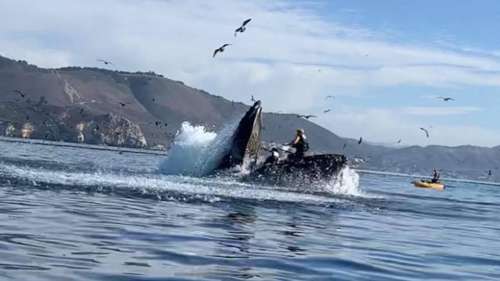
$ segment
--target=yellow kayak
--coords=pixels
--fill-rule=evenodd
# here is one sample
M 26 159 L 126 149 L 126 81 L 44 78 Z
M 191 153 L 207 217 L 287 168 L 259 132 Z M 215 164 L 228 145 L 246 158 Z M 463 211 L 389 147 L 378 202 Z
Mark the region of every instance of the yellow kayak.
M 437 182 L 439 183 L 433 183 L 426 181 L 418 180 L 412 182 L 415 186 L 416 187 L 423 188 L 427 188 L 434 189 L 442 191 L 445 187 L 443 183 Z

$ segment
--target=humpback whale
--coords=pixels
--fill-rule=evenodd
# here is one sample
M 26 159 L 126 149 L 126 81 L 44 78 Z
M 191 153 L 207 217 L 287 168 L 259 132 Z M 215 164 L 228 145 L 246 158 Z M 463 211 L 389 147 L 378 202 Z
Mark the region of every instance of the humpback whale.
M 298 184 L 308 184 L 317 181 L 324 180 L 328 181 L 336 178 L 342 168 L 346 166 L 347 160 L 344 155 L 336 154 L 325 154 L 309 155 L 300 160 L 288 159 L 281 160 L 270 165 L 264 163 L 259 165 L 257 161 L 262 144 L 261 142 L 262 126 L 262 109 L 260 101 L 256 101 L 252 107 L 248 110 L 240 121 L 230 140 L 230 146 L 217 165 L 216 171 L 230 168 L 247 163 L 254 164 L 250 166 L 251 170 L 250 174 L 245 177 L 244 180 L 263 183 L 267 183 L 279 185 Z
M 230 147 L 217 166 L 216 170 L 228 169 L 229 168 L 246 163 L 246 161 L 256 160 L 258 156 L 261 146 L 262 116 L 262 109 L 260 101 L 256 101 L 253 106 L 249 109 L 240 121 L 235 131 L 230 140 Z

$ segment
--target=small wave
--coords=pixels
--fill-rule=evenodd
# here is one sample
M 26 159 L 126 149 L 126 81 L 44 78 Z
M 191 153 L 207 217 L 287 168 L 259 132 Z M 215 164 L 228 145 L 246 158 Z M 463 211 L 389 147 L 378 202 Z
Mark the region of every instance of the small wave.
M 0 176 L 3 182 L 15 182 L 16 187 L 20 185 L 51 189 L 51 188 L 74 189 L 85 191 L 93 191 L 107 193 L 115 193 L 130 196 L 140 196 L 156 198 L 162 200 L 171 200 L 186 201 L 190 200 L 212 202 L 233 198 L 238 199 L 244 199 L 261 201 L 266 200 L 284 202 L 293 202 L 311 204 L 338 203 L 341 199 L 321 194 L 300 193 L 289 190 L 253 185 L 226 178 L 195 178 L 186 176 L 156 175 L 145 176 L 116 174 L 103 172 L 87 173 L 48 170 L 41 168 L 21 167 L 4 164 L 0 164 Z

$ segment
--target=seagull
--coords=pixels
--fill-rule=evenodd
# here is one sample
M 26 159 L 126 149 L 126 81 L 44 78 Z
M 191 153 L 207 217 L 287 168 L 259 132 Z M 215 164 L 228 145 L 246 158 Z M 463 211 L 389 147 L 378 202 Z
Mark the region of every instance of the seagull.
M 335 98 L 333 95 L 329 95 L 324 98 L 326 99 L 333 98 L 331 99 Z
M 98 62 L 101 62 L 105 64 L 106 65 L 112 65 L 114 64 L 110 61 L 105 60 L 101 59 L 97 59 Z
M 402 139 L 399 139 L 397 142 L 397 144 L 400 144 L 402 141 Z
M 218 54 L 216 53 L 222 52 L 220 53 L 224 52 L 224 51 L 226 47 L 231 45 L 232 44 L 227 44 L 227 43 L 218 48 L 214 51 L 213 56 L 214 57 Z
M 441 99 L 446 102 L 449 101 L 454 101 L 454 99 L 450 97 L 441 97 L 441 96 L 436 98 Z
M 246 26 L 252 19 L 250 18 L 246 20 L 245 20 L 240 27 L 235 30 L 234 36 L 236 37 L 238 32 L 242 33 L 246 30 Z
M 129 103 L 125 103 L 121 102 L 119 103 L 122 107 L 126 107 L 124 106 L 131 104 Z
M 303 115 L 297 114 L 296 116 L 299 118 L 303 118 L 309 120 L 311 118 L 315 118 L 318 116 L 314 115 Z
M 26 95 L 20 90 L 17 89 L 12 91 L 18 94 L 23 98 L 25 98 Z
M 327 109 L 322 112 L 325 113 L 325 114 L 331 111 L 331 109 Z
M 420 128 L 420 130 L 421 130 L 425 133 L 427 138 L 429 138 L 430 137 L 429 132 L 428 130 L 424 128 Z
M 363 138 L 361 136 L 359 140 L 358 139 L 358 144 L 361 144 L 363 142 Z

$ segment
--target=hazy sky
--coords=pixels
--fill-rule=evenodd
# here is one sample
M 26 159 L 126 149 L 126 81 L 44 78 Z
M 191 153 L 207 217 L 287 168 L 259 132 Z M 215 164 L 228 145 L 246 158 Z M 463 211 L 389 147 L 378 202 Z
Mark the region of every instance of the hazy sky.
M 45 67 L 78 66 L 101 66 L 95 59 L 104 58 L 113 61 L 120 70 L 152 70 L 172 79 L 181 80 L 191 86 L 231 99 L 250 103 L 251 94 L 262 100 L 266 111 L 313 113 L 319 116 L 315 121 L 339 135 L 390 144 L 402 139 L 404 144 L 436 144 L 453 145 L 470 144 L 491 146 L 500 144 L 500 39 L 498 32 L 500 17 L 500 2 L 491 0 L 472 1 L 432 0 L 407 1 L 401 0 L 257 1 L 218 0 L 214 1 L 134 0 L 0 0 L 0 55 L 23 60 Z M 246 32 L 234 38 L 233 32 L 245 18 L 253 18 Z M 225 42 L 232 43 L 222 55 L 214 59 L 211 52 Z M 438 96 L 450 96 L 457 100 L 446 103 L 437 99 Z M 419 127 L 429 128 L 431 135 L 428 140 Z M 333 110 L 325 115 L 321 112 L 329 107 Z M 328 95 L 334 95 L 336 99 L 324 99 Z

